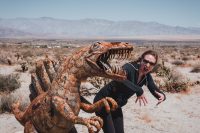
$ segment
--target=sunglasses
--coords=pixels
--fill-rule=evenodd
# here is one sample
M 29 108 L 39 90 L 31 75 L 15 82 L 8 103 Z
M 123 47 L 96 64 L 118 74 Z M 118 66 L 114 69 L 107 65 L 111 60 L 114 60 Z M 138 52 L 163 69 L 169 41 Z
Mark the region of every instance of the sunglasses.
M 145 59 L 143 59 L 143 61 L 146 65 L 148 63 L 152 66 L 154 66 L 156 63 L 151 62 Z

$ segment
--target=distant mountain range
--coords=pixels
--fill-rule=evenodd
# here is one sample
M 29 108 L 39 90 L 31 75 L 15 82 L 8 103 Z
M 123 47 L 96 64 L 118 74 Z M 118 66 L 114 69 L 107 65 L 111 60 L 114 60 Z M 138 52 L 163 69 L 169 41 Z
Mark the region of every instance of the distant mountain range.
M 128 37 L 144 35 L 200 35 L 200 28 L 194 27 L 188 27 L 172 26 L 156 23 L 158 22 L 151 22 L 129 21 L 112 21 L 101 19 L 90 19 L 72 20 L 68 20 L 58 19 L 46 17 L 39 18 L 26 18 L 4 19 L 0 19 L 0 38 L 7 37 L 42 37 L 46 38 L 51 37 Z

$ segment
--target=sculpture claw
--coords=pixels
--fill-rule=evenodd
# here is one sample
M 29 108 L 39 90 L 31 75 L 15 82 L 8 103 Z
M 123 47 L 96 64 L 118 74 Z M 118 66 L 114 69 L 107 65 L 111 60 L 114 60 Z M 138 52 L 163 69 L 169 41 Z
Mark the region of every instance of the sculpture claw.
M 96 116 L 94 116 L 89 119 L 88 120 L 87 125 L 86 125 L 88 128 L 88 132 L 91 133 L 98 133 L 101 129 L 103 125 L 103 121 L 100 117 Z M 95 132 L 94 128 L 95 126 L 96 130 Z

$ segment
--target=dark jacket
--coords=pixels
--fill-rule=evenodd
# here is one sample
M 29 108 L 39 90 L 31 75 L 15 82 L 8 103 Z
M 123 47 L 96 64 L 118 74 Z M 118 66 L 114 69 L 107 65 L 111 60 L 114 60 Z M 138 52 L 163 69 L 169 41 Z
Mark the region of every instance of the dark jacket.
M 158 88 L 155 84 L 150 73 L 148 74 L 137 84 L 138 74 L 139 76 L 138 67 L 139 69 L 139 64 L 131 62 L 132 63 L 126 63 L 123 67 L 127 74 L 127 80 L 117 81 L 114 80 L 109 83 L 102 88 L 97 94 L 95 97 L 94 102 L 95 102 L 103 98 L 104 97 L 111 97 L 116 100 L 116 101 L 120 107 L 124 106 L 127 102 L 130 97 L 136 93 L 137 96 L 141 96 L 143 93 L 142 85 L 146 85 L 154 97 L 158 99 L 160 97 L 154 92 L 156 91 L 163 94 L 165 97 L 165 94 L 161 91 Z

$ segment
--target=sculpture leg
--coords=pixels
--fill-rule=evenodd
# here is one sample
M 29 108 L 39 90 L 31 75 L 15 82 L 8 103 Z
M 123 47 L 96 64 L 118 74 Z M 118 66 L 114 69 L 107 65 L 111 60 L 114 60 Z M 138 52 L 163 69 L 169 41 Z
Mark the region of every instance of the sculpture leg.
M 34 101 L 24 110 L 26 111 L 22 111 L 19 109 L 20 103 L 20 101 L 16 102 L 17 103 L 12 104 L 12 111 L 16 118 L 23 126 L 25 125 L 27 121 L 29 121 L 30 118 L 32 114 L 32 108 L 35 103 L 37 106 L 37 101 L 38 100 Z M 44 99 L 47 93 L 46 92 L 44 93 L 39 96 L 38 95 L 38 99 L 42 99 L 40 100 Z
M 95 132 L 93 128 L 95 127 L 97 130 L 96 132 L 100 131 L 101 127 L 103 126 L 103 122 L 101 118 L 96 116 L 89 118 L 83 118 L 75 115 L 70 107 L 66 102 L 66 100 L 62 98 L 57 96 L 53 96 L 52 99 L 52 103 L 57 111 L 64 117 L 68 120 L 72 122 L 74 124 L 81 124 L 87 126 L 89 133 L 93 133 Z
M 35 128 L 31 122 L 32 121 L 28 121 L 28 123 L 27 121 L 24 127 L 24 133 L 38 133 Z
M 12 107 L 12 111 L 15 116 L 16 119 L 24 126 L 26 122 L 26 121 L 23 116 L 24 116 L 24 112 L 19 109 L 20 104 L 19 100 L 18 102 L 13 104 Z

